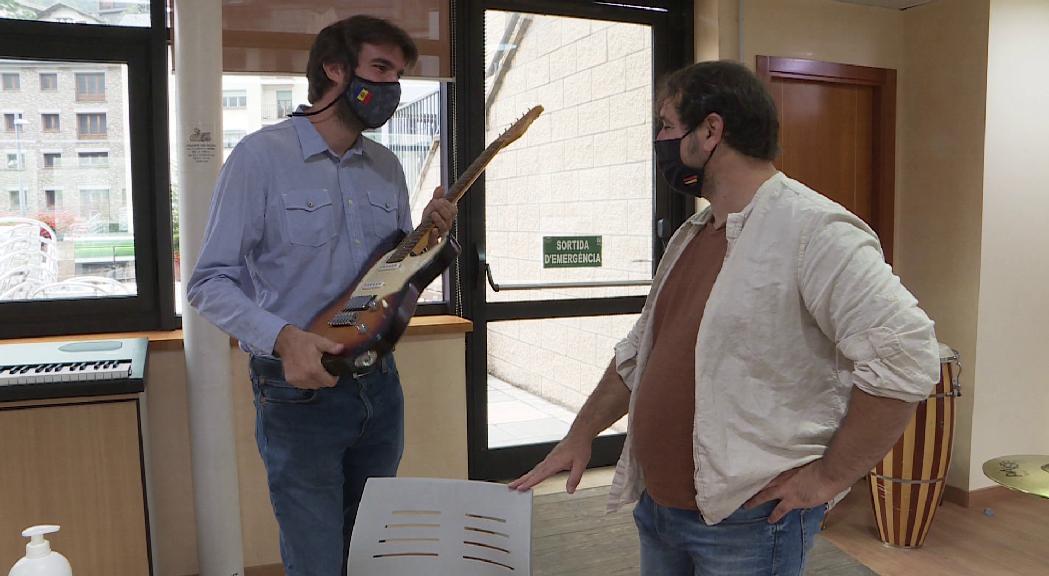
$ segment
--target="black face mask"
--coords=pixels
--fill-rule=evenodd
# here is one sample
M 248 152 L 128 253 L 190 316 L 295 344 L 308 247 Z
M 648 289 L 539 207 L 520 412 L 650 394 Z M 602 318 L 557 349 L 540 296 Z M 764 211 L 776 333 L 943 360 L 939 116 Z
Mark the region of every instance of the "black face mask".
M 680 147 L 682 140 L 692 132 L 694 128 L 681 137 L 672 139 L 654 141 L 658 169 L 674 191 L 692 197 L 701 197 L 704 172 L 705 167 L 716 149 L 716 145 L 702 167 L 695 169 L 685 165 L 681 158 Z
M 375 129 L 386 123 L 396 111 L 399 105 L 401 93 L 400 82 L 373 82 L 354 75 L 343 96 L 352 112 L 366 129 Z M 318 114 L 339 102 L 338 98 L 321 109 L 308 112 L 294 112 L 291 116 L 310 116 Z

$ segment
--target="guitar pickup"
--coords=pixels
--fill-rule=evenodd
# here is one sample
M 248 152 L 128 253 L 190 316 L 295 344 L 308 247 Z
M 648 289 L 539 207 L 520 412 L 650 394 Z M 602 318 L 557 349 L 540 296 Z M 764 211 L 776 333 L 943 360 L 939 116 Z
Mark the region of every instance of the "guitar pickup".
M 332 327 L 337 327 L 352 326 L 356 324 L 359 316 L 359 312 L 375 308 L 375 296 L 356 296 L 350 298 L 346 305 L 327 323 Z
M 373 303 L 375 296 L 356 296 L 350 298 L 346 305 L 342 308 L 341 312 L 358 312 L 374 308 Z

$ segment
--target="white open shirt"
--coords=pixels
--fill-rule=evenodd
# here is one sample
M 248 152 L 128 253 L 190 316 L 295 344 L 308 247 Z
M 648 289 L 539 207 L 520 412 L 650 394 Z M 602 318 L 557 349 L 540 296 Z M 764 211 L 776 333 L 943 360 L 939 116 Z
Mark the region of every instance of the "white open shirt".
M 853 385 L 872 395 L 914 402 L 925 399 L 939 378 L 939 354 L 933 324 L 884 259 L 877 236 L 860 218 L 799 182 L 778 173 L 764 183 L 744 211 L 727 216 L 727 249 L 724 264 L 710 294 L 699 329 L 695 354 L 695 418 L 693 432 L 696 502 L 707 524 L 714 525 L 727 517 L 780 473 L 821 458 L 845 414 Z M 652 310 L 668 273 L 690 241 L 713 218 L 709 208 L 689 219 L 674 235 L 659 266 L 642 314 L 630 332 L 615 348 L 616 368 L 628 388 L 636 392 L 652 345 Z M 610 512 L 638 499 L 645 487 L 628 432 L 609 498 Z M 631 393 L 630 419 L 636 394 Z

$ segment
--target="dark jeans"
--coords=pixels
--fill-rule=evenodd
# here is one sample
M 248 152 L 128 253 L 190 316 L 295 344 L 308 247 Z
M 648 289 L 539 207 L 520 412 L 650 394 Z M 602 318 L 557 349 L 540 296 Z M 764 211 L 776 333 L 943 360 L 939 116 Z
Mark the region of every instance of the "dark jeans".
M 279 361 L 263 358 L 252 358 L 250 367 L 256 408 L 256 439 L 267 474 L 271 500 L 279 526 L 281 554 L 287 576 L 344 576 L 352 529 L 366 480 L 370 477 L 395 476 L 403 451 L 403 394 L 392 355 L 378 361 L 370 372 L 353 376 L 342 376 L 335 387 L 316 390 L 295 389 L 285 381 Z

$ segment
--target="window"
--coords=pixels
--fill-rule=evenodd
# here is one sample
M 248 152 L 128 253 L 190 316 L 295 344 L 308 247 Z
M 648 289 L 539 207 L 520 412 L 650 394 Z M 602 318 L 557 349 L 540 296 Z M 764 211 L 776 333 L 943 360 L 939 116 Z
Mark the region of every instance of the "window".
M 245 136 L 247 132 L 240 130 L 224 131 L 224 148 L 228 150 L 234 148 Z
M 57 73 L 40 73 L 39 77 L 40 81 L 40 91 L 56 91 L 58 88 L 58 77 Z
M 165 14 L 164 0 L 119 1 L 101 12 L 98 0 L 61 4 L 18 1 L 13 6 L 34 6 L 6 12 L 0 20 L 0 72 L 20 72 L 21 92 L 0 91 L 0 115 L 23 111 L 29 124 L 9 133 L 0 124 L 0 170 L 9 151 L 25 152 L 30 162 L 25 172 L 0 172 L 0 211 L 10 202 L 5 191 L 11 183 L 33 193 L 22 196 L 23 216 L 45 222 L 56 232 L 49 256 L 60 259 L 61 265 L 48 267 L 46 278 L 35 279 L 19 291 L 0 291 L 0 338 L 171 329 L 177 326 L 171 294 L 171 270 L 156 263 L 170 259 L 170 240 L 156 240 L 155 230 L 168 227 L 169 191 L 168 148 L 158 143 L 168 141 L 168 125 L 157 121 L 168 109 Z M 54 124 L 41 115 L 58 112 L 61 142 L 43 131 Z M 79 168 L 80 152 L 89 154 L 83 162 L 109 166 L 103 169 Z M 93 25 L 78 26 L 55 23 L 60 17 Z M 83 277 L 106 278 L 113 282 L 78 282 Z M 46 26 L 18 19 L 51 21 Z M 14 140 L 24 130 L 28 136 Z
M 60 131 L 60 117 L 58 113 L 46 113 L 41 115 L 41 123 L 42 131 L 47 132 L 56 132 Z
M 11 152 L 6 154 L 6 163 L 5 165 L 7 170 L 24 170 L 26 165 L 25 162 L 25 153 Z
M 245 109 L 247 104 L 247 97 L 246 90 L 225 90 L 223 93 L 222 105 L 223 109 Z
M 19 73 L 2 73 L 0 76 L 0 80 L 2 80 L 2 87 L 3 91 L 20 91 L 20 77 Z
M 94 0 L 56 3 L 52 2 L 6 1 L 0 1 L 0 13 L 4 19 L 49 22 L 69 24 L 89 24 L 99 26 L 111 26 L 149 28 L 151 24 L 148 0 Z
M 292 90 L 276 90 L 277 110 L 277 118 L 283 118 L 289 115 L 293 112 L 292 95 Z
M 9 198 L 9 210 L 13 212 L 21 211 L 22 207 L 21 196 L 20 192 L 17 190 L 10 190 L 8 194 Z
M 106 167 L 109 163 L 109 153 L 104 151 L 100 151 L 96 152 L 78 152 L 79 167 Z
M 56 210 L 61 202 L 61 191 L 56 189 L 45 189 L 45 196 L 46 208 L 53 211 Z
M 83 139 L 103 139 L 107 136 L 106 117 L 106 113 L 83 113 L 77 114 L 78 124 L 78 138 Z
M 76 101 L 81 102 L 89 101 L 93 102 L 104 101 L 106 96 L 105 77 L 105 73 L 96 73 L 76 73 Z
M 4 130 L 8 132 L 15 132 L 18 125 L 15 120 L 22 120 L 22 113 L 4 113 Z

